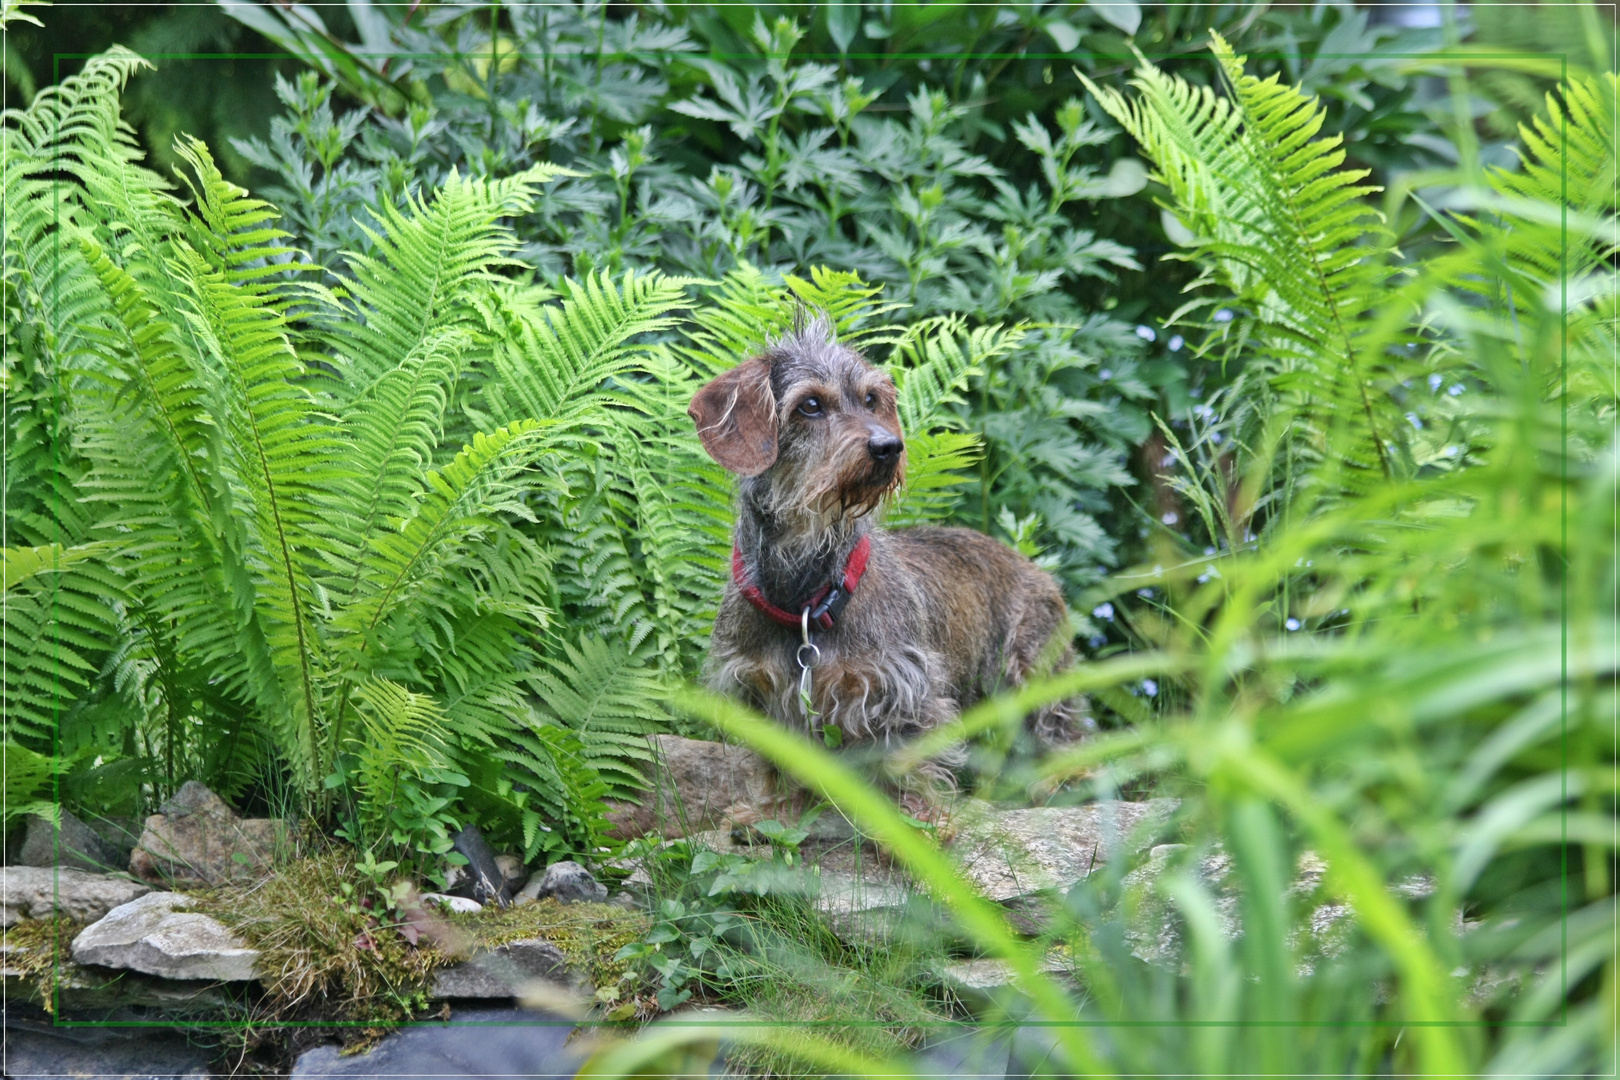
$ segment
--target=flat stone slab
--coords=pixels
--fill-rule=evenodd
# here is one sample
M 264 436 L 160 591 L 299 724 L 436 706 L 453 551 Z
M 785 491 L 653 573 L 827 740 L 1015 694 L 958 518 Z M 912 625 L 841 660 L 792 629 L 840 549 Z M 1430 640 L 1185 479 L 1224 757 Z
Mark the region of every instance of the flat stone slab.
M 1005 961 L 993 957 L 944 962 L 935 968 L 935 974 L 941 987 L 949 991 L 969 1007 L 978 1008 L 1002 1002 L 1007 995 L 1014 993 L 1015 976 L 1012 966 Z M 1039 970 L 1065 984 L 1073 985 L 1073 967 L 1069 957 L 1053 951 L 1042 958 Z
M 1137 832 L 1139 825 L 1169 818 L 1179 800 L 1157 799 L 1140 802 L 1107 801 L 1067 807 L 1043 807 L 1005 810 L 969 803 L 954 820 L 958 831 L 947 848 L 982 895 L 1005 905 L 1037 893 L 1067 889 L 1120 851 L 1145 849 L 1153 839 Z
M 123 878 L 65 868 L 20 866 L 0 867 L 0 925 L 10 926 L 25 918 L 40 919 L 59 914 L 79 923 L 92 923 L 104 917 L 109 911 L 151 892 L 150 886 Z
M 71 950 L 73 959 L 80 964 L 126 969 L 170 979 L 242 981 L 256 979 L 255 965 L 260 954 L 208 915 L 183 910 L 192 904 L 191 898 L 175 893 L 150 893 L 110 911 L 104 918 L 85 929 L 74 939 Z
M 771 770 L 763 759 L 744 747 L 671 735 L 654 735 L 648 741 L 657 762 L 652 770 L 653 789 L 642 796 L 639 804 L 610 801 L 608 819 L 613 823 L 615 834 L 626 839 L 654 833 L 673 838 L 715 828 L 722 824 L 725 809 L 737 803 L 759 803 L 770 794 Z
M 52 969 L 47 980 L 26 971 L 35 957 L 17 944 L 0 944 L 0 982 L 7 1002 L 51 1006 L 68 1011 L 94 1010 L 98 1012 L 129 1006 L 182 1009 L 193 1013 L 197 1008 L 225 1007 L 229 1001 L 217 984 L 163 979 L 124 970 L 81 967 L 67 955 L 44 957 Z M 45 1000 L 48 985 L 50 1001 Z
M 540 939 L 525 939 L 501 945 L 493 949 L 476 951 L 465 961 L 437 971 L 430 993 L 434 998 L 455 999 L 510 999 L 516 997 L 526 984 L 544 980 L 572 990 L 582 991 L 587 999 L 594 991 L 584 976 L 571 968 L 565 956 L 556 945 Z

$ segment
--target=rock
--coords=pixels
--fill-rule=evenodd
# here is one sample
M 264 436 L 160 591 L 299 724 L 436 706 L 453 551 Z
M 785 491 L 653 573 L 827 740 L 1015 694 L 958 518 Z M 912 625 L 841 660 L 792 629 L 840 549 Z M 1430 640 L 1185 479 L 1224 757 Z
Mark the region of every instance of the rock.
M 497 855 L 495 861 L 509 891 L 514 893 L 523 886 L 529 876 L 527 868 L 520 857 L 512 854 Z
M 430 993 L 435 998 L 502 999 L 515 997 L 526 984 L 541 980 L 582 992 L 587 999 L 595 992 L 584 975 L 571 969 L 565 956 L 557 946 L 539 939 L 513 941 L 491 949 L 476 951 L 465 961 L 438 971 Z
M 843 939 L 874 944 L 890 938 L 897 933 L 916 907 L 916 917 L 927 918 L 921 911 L 932 906 L 898 875 L 853 873 L 821 866 L 814 907 L 826 917 L 829 926 Z
M 1012 904 L 1043 891 L 1064 891 L 1129 845 L 1144 843 L 1137 827 L 1166 820 L 1179 803 L 1171 798 L 1141 802 L 1105 801 L 1075 806 L 1000 810 L 981 803 L 967 803 L 954 820 L 957 831 L 948 848 L 982 895 L 999 903 Z
M 479 829 L 469 823 L 453 837 L 454 850 L 468 859 L 465 869 L 471 887 L 470 896 L 481 904 L 493 903 L 500 907 L 507 907 L 511 902 L 511 892 L 493 851 Z
M 395 1077 L 428 1076 L 444 1078 L 482 1076 L 549 1078 L 573 1077 L 595 1046 L 591 1038 L 573 1038 L 573 1025 L 559 1017 L 518 1009 L 456 1009 L 448 1023 L 418 1022 L 387 1036 L 367 1053 L 343 1054 L 337 1046 L 321 1046 L 303 1053 L 293 1066 L 289 1080 L 310 1080 L 327 1077 Z
M 199 782 L 189 781 L 155 814 L 149 817 L 128 865 L 132 874 L 151 883 L 183 888 L 209 887 L 234 882 L 251 882 L 270 871 L 275 851 L 285 839 L 285 824 L 275 819 L 241 819 L 219 797 Z
M 150 886 L 123 878 L 89 873 L 79 870 L 24 866 L 0 867 L 0 925 L 10 926 L 24 918 L 40 919 L 60 914 L 78 923 L 92 923 L 102 918 L 111 910 L 151 892 Z
M 26 833 L 18 858 L 19 865 L 33 867 L 59 867 L 98 873 L 121 870 L 127 866 L 127 854 L 120 860 L 118 850 L 104 841 L 101 836 L 69 811 L 61 808 L 57 824 L 39 815 L 26 814 Z
M 419 899 L 423 902 L 432 902 L 442 906 L 454 914 L 468 914 L 482 910 L 483 905 L 469 897 L 455 896 L 439 893 L 423 893 Z
M 648 738 L 657 761 L 652 771 L 653 787 L 638 804 L 610 801 L 608 817 L 617 836 L 626 839 L 656 833 L 673 838 L 722 826 L 727 808 L 738 803 L 763 803 L 772 789 L 772 772 L 764 760 L 743 747 L 670 735 L 656 735 Z
M 1005 961 L 993 957 L 944 962 L 934 969 L 939 985 L 971 1008 L 982 1009 L 993 1005 L 1006 1006 L 1015 993 L 1013 968 Z M 1072 968 L 1069 960 L 1056 951 L 1044 956 L 1039 967 L 1044 973 L 1055 976 L 1062 982 L 1073 985 Z
M 1175 965 L 1182 959 L 1181 923 L 1171 903 L 1155 886 L 1169 863 L 1185 846 L 1169 843 L 1153 848 L 1148 862 L 1125 876 L 1122 882 L 1132 912 L 1125 934 L 1133 955 L 1148 963 Z M 1311 905 L 1304 925 L 1290 933 L 1290 947 L 1297 955 L 1299 977 L 1311 975 L 1320 963 L 1338 956 L 1348 947 L 1355 916 L 1349 904 L 1334 899 L 1323 902 L 1317 894 L 1328 865 L 1312 851 L 1305 850 L 1298 855 L 1294 880 L 1287 891 L 1290 903 Z M 1230 942 L 1242 935 L 1241 899 L 1230 877 L 1232 859 L 1225 851 L 1218 849 L 1199 858 L 1195 874 L 1212 895 L 1219 933 Z M 1409 901 L 1425 899 L 1437 889 L 1434 875 L 1424 873 L 1410 876 L 1387 886 L 1392 897 Z M 1457 912 L 1453 931 L 1460 936 L 1472 929 Z M 1458 977 L 1468 973 L 1468 969 L 1459 970 Z
M 607 901 L 607 889 L 582 866 L 575 862 L 566 860 L 552 864 L 540 875 L 532 879 L 519 895 L 517 902 L 520 906 L 553 896 L 561 903 L 584 902 L 602 903 Z
M 644 904 L 639 900 L 634 892 L 628 890 L 624 890 L 612 896 L 607 903 L 612 906 L 631 911 L 640 911 L 645 910 Z
M 104 918 L 81 931 L 72 943 L 71 954 L 76 963 L 127 969 L 167 978 L 238 981 L 256 979 L 255 964 L 260 954 L 208 915 L 186 911 L 193 899 L 176 893 L 151 893 L 111 910 Z
M 104 1026 L 53 1027 L 49 1017 L 31 1023 L 7 1017 L 4 1043 L 6 1076 L 20 1080 L 39 1078 L 88 1077 L 107 1080 L 206 1080 L 210 1076 L 208 1051 L 190 1045 L 181 1033 L 145 1029 L 144 1025 L 133 1028 Z
M 68 1012 L 94 1010 L 99 1012 L 133 1005 L 148 1009 L 181 1009 L 192 1013 L 201 1008 L 226 1008 L 231 1003 L 217 984 L 156 978 L 128 971 L 81 967 L 68 956 L 54 955 L 49 946 L 35 946 L 45 954 L 36 958 L 30 949 L 11 943 L 0 945 L 0 981 L 6 1001 L 49 1006 Z M 47 967 L 42 973 L 35 959 L 43 960 Z

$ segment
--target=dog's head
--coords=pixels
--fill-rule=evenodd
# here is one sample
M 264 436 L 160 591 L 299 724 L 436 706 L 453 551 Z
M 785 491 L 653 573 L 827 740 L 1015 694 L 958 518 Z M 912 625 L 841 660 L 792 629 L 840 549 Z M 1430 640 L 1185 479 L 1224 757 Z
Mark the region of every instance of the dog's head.
M 770 343 L 764 352 L 714 379 L 696 394 L 689 409 L 707 453 L 728 470 L 768 487 L 768 503 L 781 515 L 801 514 L 825 524 L 839 515 L 857 517 L 873 510 L 903 479 L 905 451 L 892 380 L 851 349 L 838 343 L 830 320 L 822 315 Z

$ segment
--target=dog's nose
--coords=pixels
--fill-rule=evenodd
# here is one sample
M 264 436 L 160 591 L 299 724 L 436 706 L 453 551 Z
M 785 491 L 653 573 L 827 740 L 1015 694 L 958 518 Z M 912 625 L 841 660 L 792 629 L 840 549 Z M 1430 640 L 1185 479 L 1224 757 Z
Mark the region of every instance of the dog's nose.
M 897 457 L 902 447 L 902 441 L 897 437 L 887 433 L 883 433 L 870 438 L 868 444 L 869 453 L 873 460 L 880 463 L 885 463 L 891 461 Z

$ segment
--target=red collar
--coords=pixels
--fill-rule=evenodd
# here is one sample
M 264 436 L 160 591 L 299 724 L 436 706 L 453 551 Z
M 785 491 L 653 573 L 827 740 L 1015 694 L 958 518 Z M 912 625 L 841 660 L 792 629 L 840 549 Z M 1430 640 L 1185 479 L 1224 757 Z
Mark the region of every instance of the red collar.
M 773 605 L 749 576 L 740 549 L 734 546 L 732 561 L 732 575 L 743 596 L 760 611 L 778 623 L 800 629 L 803 612 L 808 609 L 811 624 L 824 630 L 831 629 L 867 569 L 871 546 L 869 536 L 863 535 L 848 556 L 842 576 L 838 581 L 829 583 L 814 594 L 797 614 Z

